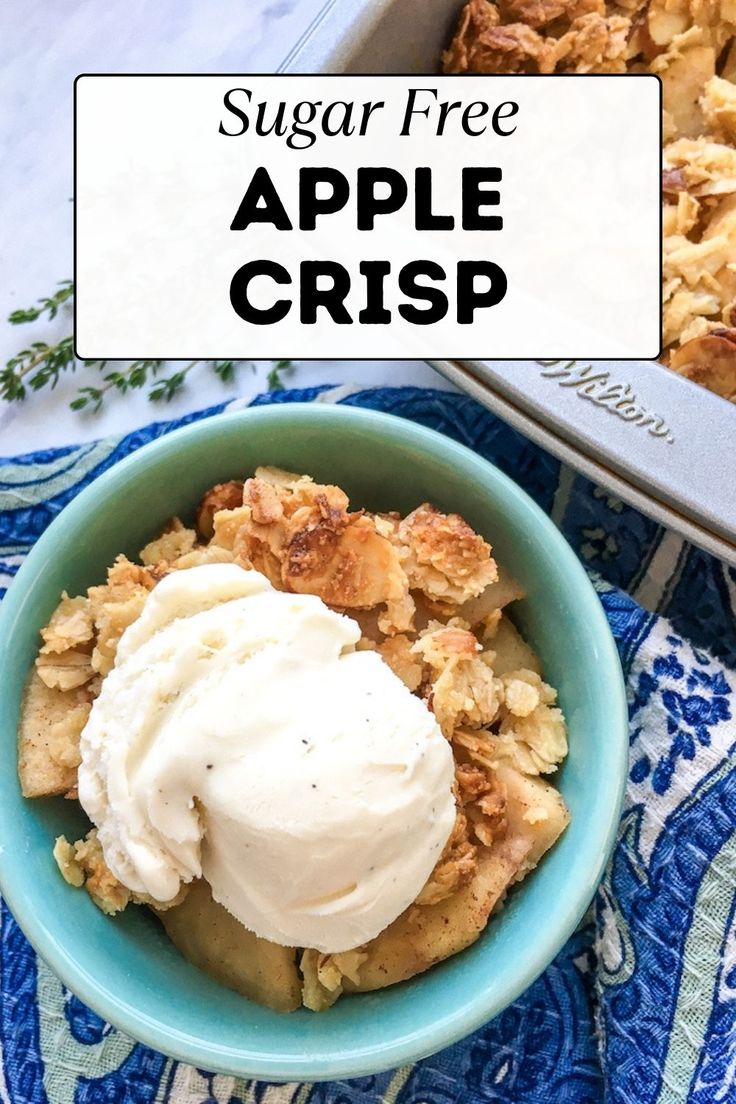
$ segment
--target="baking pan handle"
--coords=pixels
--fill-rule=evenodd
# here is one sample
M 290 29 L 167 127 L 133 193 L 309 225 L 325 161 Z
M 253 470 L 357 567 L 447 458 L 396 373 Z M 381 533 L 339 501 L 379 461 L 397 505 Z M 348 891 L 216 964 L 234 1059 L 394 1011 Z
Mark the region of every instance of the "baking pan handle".
M 736 492 L 728 460 L 736 433 L 736 411 L 735 406 L 655 362 L 567 360 L 521 361 L 459 361 L 456 366 L 578 452 L 615 473 L 638 490 L 654 498 L 736 546 Z M 442 372 L 444 362 L 430 362 Z

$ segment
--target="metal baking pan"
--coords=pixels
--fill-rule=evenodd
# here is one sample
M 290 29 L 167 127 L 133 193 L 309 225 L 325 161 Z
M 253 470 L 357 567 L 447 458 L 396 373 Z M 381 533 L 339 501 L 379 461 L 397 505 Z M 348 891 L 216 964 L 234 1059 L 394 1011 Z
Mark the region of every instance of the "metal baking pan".
M 654 362 L 513 362 L 480 360 L 431 362 L 438 371 L 553 454 L 695 544 L 736 566 L 736 481 L 731 472 L 730 447 L 736 436 L 736 407 Z M 463 0 L 358 0 L 329 0 L 281 66 L 284 72 L 369 73 L 432 73 L 437 71 L 441 52 L 448 43 Z
M 654 362 L 554 362 L 434 361 L 434 368 L 542 447 L 617 496 L 710 553 L 736 567 L 736 493 L 728 459 L 736 428 L 736 410 L 732 405 Z

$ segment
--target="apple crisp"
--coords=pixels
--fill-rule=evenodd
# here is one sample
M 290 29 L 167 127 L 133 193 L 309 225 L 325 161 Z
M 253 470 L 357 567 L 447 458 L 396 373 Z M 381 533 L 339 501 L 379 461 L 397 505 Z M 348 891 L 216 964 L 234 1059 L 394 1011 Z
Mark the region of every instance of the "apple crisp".
M 736 401 L 736 3 L 729 0 L 508 0 L 469 0 L 463 9 L 456 33 L 442 61 L 446 73 L 656 73 L 663 87 L 663 360 L 669 367 L 731 401 Z
M 247 931 L 213 896 L 203 878 L 183 886 L 178 896 L 164 906 L 123 886 L 108 868 L 95 828 L 75 843 L 59 836 L 53 849 L 57 865 L 69 885 L 85 888 L 96 905 L 111 915 L 135 903 L 154 909 L 171 940 L 191 962 L 244 995 L 279 1010 L 328 1008 L 343 994 L 375 990 L 412 977 L 476 941 L 512 886 L 532 870 L 565 828 L 569 818 L 562 796 L 543 776 L 553 775 L 567 754 L 566 723 L 537 657 L 514 625 L 507 608 L 524 593 L 516 581 L 494 561 L 490 545 L 459 516 L 424 503 L 407 515 L 353 510 L 343 489 L 274 468 L 259 468 L 253 478 L 218 485 L 204 495 L 191 528 L 176 517 L 141 551 L 138 564 L 120 556 L 108 571 L 106 582 L 72 598 L 65 593 L 46 627 L 25 695 L 19 731 L 19 773 L 24 796 L 76 795 L 80 735 L 105 677 L 114 668 L 119 640 L 140 615 L 148 595 L 166 575 L 209 563 L 231 563 L 261 572 L 280 591 L 317 595 L 330 607 L 353 618 L 360 627 L 359 649 L 374 651 L 431 710 L 454 755 L 455 823 L 448 840 L 417 900 L 375 938 L 360 947 L 334 954 L 278 945 Z

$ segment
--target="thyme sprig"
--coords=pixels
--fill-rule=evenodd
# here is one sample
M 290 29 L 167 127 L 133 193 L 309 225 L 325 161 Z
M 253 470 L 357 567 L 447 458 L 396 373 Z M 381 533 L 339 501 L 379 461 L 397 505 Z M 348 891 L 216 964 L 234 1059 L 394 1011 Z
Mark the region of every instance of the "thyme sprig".
M 131 363 L 129 367 L 122 371 L 115 370 L 106 374 L 100 387 L 89 385 L 81 387 L 76 398 L 69 404 L 73 410 L 91 409 L 95 413 L 101 409 L 107 393 L 113 389 L 124 395 L 131 390 L 140 389 L 149 384 L 148 399 L 153 402 L 168 402 L 183 389 L 188 374 L 199 365 L 207 365 L 225 382 L 230 382 L 235 377 L 236 361 L 217 361 L 193 360 L 168 377 L 158 377 L 158 373 L 166 362 L 162 360 L 140 360 Z
M 169 376 L 160 375 L 166 361 L 159 359 L 143 359 L 134 361 L 123 367 L 107 370 L 109 365 L 107 360 L 79 360 L 74 356 L 73 337 L 69 335 L 52 344 L 41 341 L 32 342 L 13 357 L 0 370 L 0 398 L 13 402 L 24 400 L 30 392 L 37 392 L 45 388 L 55 389 L 63 372 L 75 372 L 79 365 L 98 369 L 102 375 L 100 385 L 82 385 L 70 403 L 72 410 L 99 412 L 109 394 L 114 391 L 121 395 L 146 388 L 148 401 L 159 403 L 170 402 L 186 385 L 188 376 L 198 366 L 207 366 L 225 383 L 233 382 L 237 370 L 244 362 L 228 360 L 195 360 L 185 363 Z M 53 320 L 65 304 L 70 304 L 75 292 L 72 280 L 63 280 L 52 295 L 40 298 L 34 306 L 13 311 L 7 318 L 12 325 L 19 325 L 34 322 L 43 317 Z M 284 390 L 281 374 L 293 369 L 291 361 L 277 361 L 268 374 L 267 386 L 274 390 Z
M 294 366 L 292 360 L 280 360 L 274 363 L 267 376 L 267 386 L 270 391 L 280 391 L 285 390 L 285 385 L 282 378 L 282 373 L 291 374 L 294 370 Z
M 50 319 L 55 318 L 61 306 L 74 296 L 74 286 L 72 280 L 63 280 L 58 284 L 58 288 L 51 297 L 43 297 L 37 301 L 37 305 L 24 309 L 15 310 L 8 317 L 8 321 L 14 325 L 37 321 L 44 313 Z

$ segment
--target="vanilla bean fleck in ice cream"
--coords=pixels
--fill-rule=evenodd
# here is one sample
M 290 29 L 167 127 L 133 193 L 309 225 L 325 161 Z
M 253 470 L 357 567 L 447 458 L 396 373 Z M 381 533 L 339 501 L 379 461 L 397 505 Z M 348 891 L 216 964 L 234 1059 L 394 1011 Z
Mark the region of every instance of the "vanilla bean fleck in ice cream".
M 82 734 L 78 780 L 80 802 L 96 825 L 109 869 L 128 889 L 163 902 L 175 897 L 182 883 L 204 875 L 215 898 L 252 932 L 276 943 L 338 953 L 371 940 L 407 908 L 427 882 L 455 822 L 453 755 L 433 715 L 375 652 L 354 650 L 361 633 L 355 621 L 333 611 L 317 596 L 279 592 L 260 573 L 231 564 L 209 564 L 170 574 L 150 592 L 141 615 L 121 636 L 114 669 L 106 676 Z

